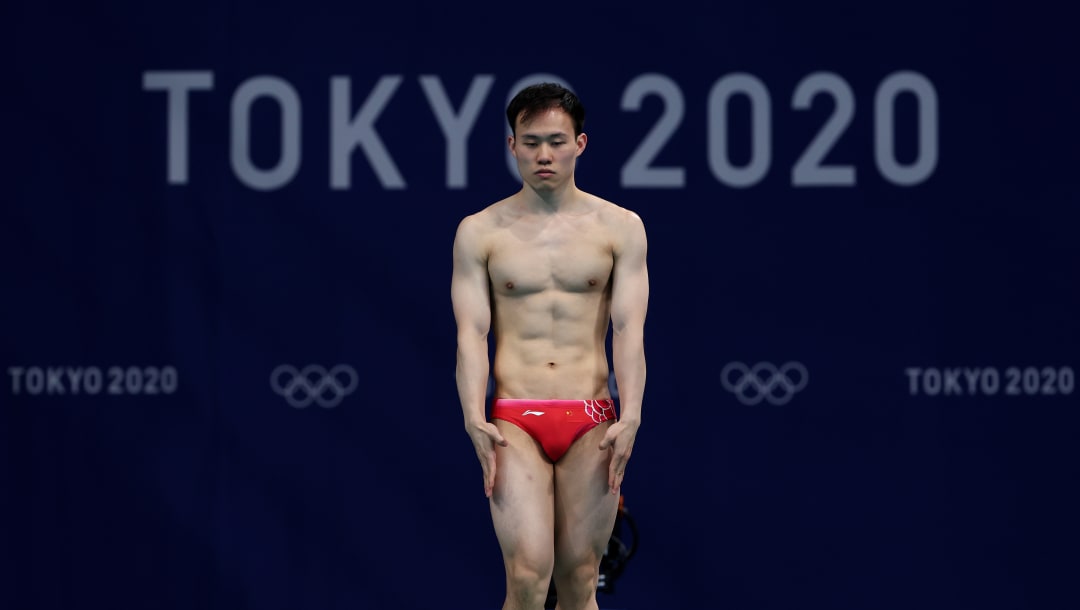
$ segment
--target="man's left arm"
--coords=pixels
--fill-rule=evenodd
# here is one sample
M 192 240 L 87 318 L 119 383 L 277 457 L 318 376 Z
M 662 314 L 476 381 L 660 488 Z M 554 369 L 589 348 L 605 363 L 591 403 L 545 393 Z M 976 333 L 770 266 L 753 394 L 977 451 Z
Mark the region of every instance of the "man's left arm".
M 614 495 L 619 492 L 640 422 L 646 372 L 643 338 L 649 294 L 649 285 L 646 261 L 647 247 L 646 233 L 641 219 L 633 212 L 628 212 L 616 247 L 612 280 L 611 318 L 612 324 L 612 350 L 614 369 L 619 394 L 620 410 L 619 420 L 609 428 L 600 446 L 602 450 L 611 447 L 613 452 L 609 468 L 609 488 Z

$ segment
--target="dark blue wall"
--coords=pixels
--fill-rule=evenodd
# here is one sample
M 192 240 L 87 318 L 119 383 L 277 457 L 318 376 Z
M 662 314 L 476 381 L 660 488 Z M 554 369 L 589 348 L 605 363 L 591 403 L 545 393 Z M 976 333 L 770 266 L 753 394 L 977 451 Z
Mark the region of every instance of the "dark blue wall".
M 450 248 L 457 221 L 519 187 L 506 162 L 503 108 L 522 80 L 544 73 L 572 85 L 587 105 L 589 146 L 578 167 L 578 186 L 640 213 L 649 232 L 652 297 L 646 335 L 649 375 L 643 424 L 623 490 L 641 545 L 602 608 L 1049 609 L 1076 605 L 1080 335 L 1077 35 L 1058 2 L 917 2 L 781 2 L 622 4 L 606 7 L 530 4 L 219 2 L 14 3 L 4 6 L 3 193 L 0 217 L 0 473 L 3 477 L 0 605 L 7 608 L 187 608 L 212 609 L 497 608 L 502 600 L 502 564 L 454 387 L 455 333 L 449 298 Z

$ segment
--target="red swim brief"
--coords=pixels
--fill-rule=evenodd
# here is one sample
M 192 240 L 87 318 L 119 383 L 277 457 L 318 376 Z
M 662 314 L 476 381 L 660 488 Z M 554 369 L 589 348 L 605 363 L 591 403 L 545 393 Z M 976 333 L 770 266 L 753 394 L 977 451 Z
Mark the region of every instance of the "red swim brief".
M 612 399 L 576 400 L 553 399 L 549 400 L 496 398 L 492 405 L 492 419 L 500 419 L 515 424 L 539 442 L 548 458 L 553 462 L 558 461 L 568 449 L 572 443 L 600 423 L 615 418 L 615 407 Z

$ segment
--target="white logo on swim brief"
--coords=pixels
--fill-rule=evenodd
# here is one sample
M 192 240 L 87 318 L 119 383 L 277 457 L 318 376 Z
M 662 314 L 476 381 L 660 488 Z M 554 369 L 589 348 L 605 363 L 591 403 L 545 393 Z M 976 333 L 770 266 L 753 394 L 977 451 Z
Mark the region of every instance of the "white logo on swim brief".
M 521 414 L 524 416 L 527 415 L 533 415 L 540 416 L 544 414 L 546 412 L 535 411 L 531 410 L 527 410 Z

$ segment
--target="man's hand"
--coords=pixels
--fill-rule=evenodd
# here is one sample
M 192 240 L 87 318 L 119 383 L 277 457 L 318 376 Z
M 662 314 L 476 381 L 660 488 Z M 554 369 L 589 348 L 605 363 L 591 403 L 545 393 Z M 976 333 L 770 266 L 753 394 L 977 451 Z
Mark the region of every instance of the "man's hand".
M 467 427 L 467 431 L 472 441 L 483 470 L 485 496 L 489 498 L 492 496 L 496 473 L 495 444 L 505 447 L 509 444 L 500 433 L 495 425 L 489 422 L 481 422 Z
M 612 495 L 618 495 L 625 473 L 626 466 L 631 454 L 639 423 L 625 420 L 620 420 L 610 426 L 607 430 L 604 437 L 599 446 L 600 450 L 613 449 L 609 469 L 609 485 Z

